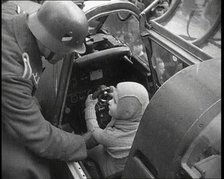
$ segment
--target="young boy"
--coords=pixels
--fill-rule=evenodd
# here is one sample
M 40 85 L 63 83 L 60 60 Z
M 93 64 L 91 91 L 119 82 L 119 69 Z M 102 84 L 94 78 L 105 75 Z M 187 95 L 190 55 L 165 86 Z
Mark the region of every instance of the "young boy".
M 95 105 L 98 101 L 92 99 L 92 94 L 89 95 L 86 100 L 85 117 L 86 122 L 88 131 L 92 131 L 94 138 L 99 145 L 88 151 L 88 156 L 92 159 L 99 164 L 103 177 L 107 177 L 113 174 L 123 170 L 127 159 L 137 130 L 141 119 L 144 112 L 149 102 L 148 93 L 144 86 L 138 83 L 134 82 L 122 82 L 118 83 L 117 87 L 111 87 L 113 92 L 111 94 L 112 98 L 109 102 L 109 113 L 112 118 L 110 122 L 105 129 L 101 129 L 98 124 L 96 118 L 95 109 Z

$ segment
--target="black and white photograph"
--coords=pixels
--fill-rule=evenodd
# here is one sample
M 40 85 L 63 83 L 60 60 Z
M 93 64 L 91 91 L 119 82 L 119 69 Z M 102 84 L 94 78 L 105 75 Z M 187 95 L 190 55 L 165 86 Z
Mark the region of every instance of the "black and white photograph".
M 221 0 L 60 0 L 29 0 L 23 1 L 1 0 L 2 18 L 2 86 L 1 159 L 1 170 L 3 179 L 187 179 L 222 179 L 221 160 Z

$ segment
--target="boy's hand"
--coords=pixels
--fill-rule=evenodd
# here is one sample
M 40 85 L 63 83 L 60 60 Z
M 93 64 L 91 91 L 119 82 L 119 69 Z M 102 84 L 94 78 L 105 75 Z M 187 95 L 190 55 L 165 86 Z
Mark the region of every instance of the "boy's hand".
M 92 99 L 92 94 L 89 94 L 85 102 L 85 106 L 88 107 L 95 107 L 95 106 L 98 101 L 98 99 Z

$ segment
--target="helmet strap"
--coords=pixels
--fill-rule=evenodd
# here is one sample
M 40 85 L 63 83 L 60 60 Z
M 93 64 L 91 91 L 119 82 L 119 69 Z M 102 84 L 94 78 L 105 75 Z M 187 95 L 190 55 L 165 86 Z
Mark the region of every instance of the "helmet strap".
M 52 59 L 55 54 L 55 53 L 51 51 L 48 57 L 45 58 L 49 61 L 52 60 Z

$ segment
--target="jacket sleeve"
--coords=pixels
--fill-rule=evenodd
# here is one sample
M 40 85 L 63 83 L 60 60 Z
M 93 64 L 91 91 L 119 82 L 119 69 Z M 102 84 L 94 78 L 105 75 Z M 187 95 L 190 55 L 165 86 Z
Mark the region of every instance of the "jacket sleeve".
M 106 129 L 108 128 L 102 129 L 100 128 L 98 124 L 95 110 L 95 105 L 88 105 L 85 109 L 85 118 L 88 131 L 93 131 L 93 135 L 96 141 L 100 144 L 104 145 L 106 147 L 112 146 L 116 145 L 116 139 L 117 139 L 114 135 L 114 133 L 110 129 L 112 128 Z
M 119 137 L 115 135 L 115 133 L 111 127 L 103 129 L 99 128 L 95 128 L 94 132 L 93 130 L 93 135 L 96 140 L 99 144 L 101 144 L 106 147 L 113 147 L 120 146 L 119 141 L 120 143 Z
M 95 107 L 93 106 L 88 106 L 90 107 L 86 107 L 85 110 L 85 117 L 87 129 L 88 131 L 92 131 L 96 128 L 100 128 L 99 127 L 96 117 L 97 119 L 96 114 Z
M 100 128 L 99 127 L 97 120 L 95 108 L 95 104 L 96 105 L 98 100 L 96 99 L 92 99 L 92 94 L 91 94 L 89 95 L 88 95 L 86 100 L 85 103 L 85 107 L 86 105 L 84 112 L 85 110 L 85 117 L 87 129 L 88 131 L 92 131 L 96 128 Z
M 46 158 L 55 159 L 59 159 L 65 161 L 77 161 L 85 158 L 87 155 L 85 142 L 82 136 L 72 134 L 59 129 L 55 127 L 45 120 L 42 115 L 31 94 L 32 90 L 32 84 L 31 80 L 25 79 L 12 75 L 3 75 L 2 78 L 2 126 L 7 132 L 13 138 L 21 143 L 29 149 L 38 155 Z
M 120 145 L 118 140 L 117 140 L 118 138 L 114 133 L 113 129 L 111 127 L 103 129 L 100 128 L 97 121 L 96 113 L 95 109 L 95 105 L 97 101 L 93 100 L 92 99 L 91 95 L 89 95 L 86 100 L 85 117 L 87 127 L 88 131 L 92 131 L 93 133 L 94 139 L 100 144 L 101 144 L 106 147 L 111 147 L 118 146 Z

